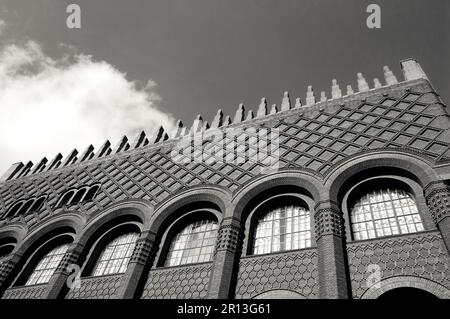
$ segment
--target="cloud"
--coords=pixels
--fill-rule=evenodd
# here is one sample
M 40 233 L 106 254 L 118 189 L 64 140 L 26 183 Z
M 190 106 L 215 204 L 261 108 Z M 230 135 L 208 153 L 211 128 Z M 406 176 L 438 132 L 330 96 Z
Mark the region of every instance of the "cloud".
M 59 59 L 55 59 L 45 54 L 39 44 L 33 41 L 28 41 L 23 44 L 8 44 L 0 48 L 0 176 L 13 162 L 33 160 L 35 162 L 44 156 L 49 159 L 59 152 L 66 154 L 75 147 L 81 152 L 89 144 L 99 147 L 106 138 L 114 144 L 124 134 L 131 138 L 143 129 L 149 134 L 161 124 L 168 130 L 173 128 L 174 118 L 158 108 L 162 98 L 155 92 L 156 84 L 151 80 L 144 86 L 140 86 L 135 82 L 127 79 L 126 75 L 110 64 L 104 61 L 95 61 L 92 57 L 71 52 Z

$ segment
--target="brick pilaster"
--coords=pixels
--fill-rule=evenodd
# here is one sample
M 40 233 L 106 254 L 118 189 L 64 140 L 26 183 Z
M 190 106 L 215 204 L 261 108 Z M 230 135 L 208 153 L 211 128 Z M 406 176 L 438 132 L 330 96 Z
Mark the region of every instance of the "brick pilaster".
M 3 260 L 0 264 L 0 298 L 4 292 L 9 286 L 10 285 L 13 278 L 11 278 L 13 271 L 21 256 L 17 255 L 13 255 L 8 258 Z
M 450 254 L 450 187 L 441 181 L 437 182 L 433 182 L 427 185 L 424 190 L 427 204 L 433 219 L 438 229 L 439 229 L 448 251 Z
M 69 276 L 74 273 L 69 266 L 77 266 L 81 268 L 82 265 L 79 264 L 79 259 L 82 252 L 84 248 L 84 245 L 77 243 L 72 243 L 64 255 L 63 258 L 54 273 L 51 277 L 43 294 L 42 298 L 51 299 L 55 299 L 61 297 L 62 293 L 70 289 L 67 283 Z
M 225 299 L 233 297 L 233 283 L 235 279 L 237 268 L 237 259 L 240 254 L 243 236 L 240 221 L 231 217 L 223 220 L 219 228 L 217 241 L 209 284 L 208 291 L 208 299 Z
M 345 238 L 344 221 L 337 204 L 329 201 L 324 201 L 317 204 L 315 208 L 315 226 L 316 240 L 318 249 L 319 281 L 319 297 L 322 299 L 345 299 L 349 298 L 348 275 L 346 263 Z
M 122 278 L 120 286 L 118 289 L 116 297 L 122 299 L 131 299 L 136 297 L 136 291 L 144 276 L 143 275 L 147 268 L 151 267 L 155 256 L 154 241 L 155 243 L 156 234 L 152 232 L 143 232 L 138 239 L 129 262 L 127 269 Z

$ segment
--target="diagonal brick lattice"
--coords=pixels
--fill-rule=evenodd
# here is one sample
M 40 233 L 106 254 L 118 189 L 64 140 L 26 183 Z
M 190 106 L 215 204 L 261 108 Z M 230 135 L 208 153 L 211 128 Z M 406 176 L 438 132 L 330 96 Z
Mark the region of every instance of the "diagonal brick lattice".
M 399 149 L 417 154 L 436 162 L 450 161 L 450 131 L 446 129 L 449 119 L 438 99 L 434 93 L 428 93 L 429 89 L 421 84 L 415 86 L 387 91 L 382 94 L 372 95 L 367 99 L 353 99 L 344 104 L 330 103 L 324 108 L 314 108 L 310 110 L 296 109 L 270 116 L 256 122 L 241 123 L 248 126 L 253 123 L 262 127 L 279 129 L 279 139 L 280 168 L 289 167 L 311 171 L 320 176 L 326 175 L 332 167 L 351 156 L 380 149 Z M 61 209 L 54 209 L 55 204 L 61 194 L 71 187 L 99 182 L 103 185 L 94 201 L 70 207 L 69 208 L 87 214 L 103 209 L 112 203 L 128 198 L 138 198 L 147 200 L 154 205 L 161 202 L 171 194 L 182 189 L 201 184 L 217 184 L 233 191 L 261 173 L 261 165 L 254 162 L 247 162 L 236 164 L 231 162 L 210 164 L 193 162 L 186 164 L 172 160 L 170 147 L 164 145 L 157 148 L 149 148 L 116 155 L 82 165 L 55 170 L 0 184 L 0 215 L 3 215 L 8 207 L 17 200 L 48 193 L 49 198 L 40 211 L 15 218 L 31 226 L 52 215 L 62 213 Z

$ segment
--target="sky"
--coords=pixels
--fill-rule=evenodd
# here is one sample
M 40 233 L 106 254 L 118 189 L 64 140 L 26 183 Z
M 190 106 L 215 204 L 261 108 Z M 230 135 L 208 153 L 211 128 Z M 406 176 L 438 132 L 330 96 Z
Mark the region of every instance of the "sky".
M 124 133 L 131 139 L 141 130 L 151 133 L 161 124 L 170 132 L 178 118 L 188 127 L 198 113 L 209 122 L 220 107 L 227 115 L 233 115 L 239 103 L 255 111 L 262 97 L 266 97 L 269 104 L 280 104 L 284 91 L 289 91 L 291 98 L 300 97 L 304 100 L 307 86 L 312 85 L 317 94 L 324 89 L 330 97 L 331 80 L 335 77 L 343 90 L 348 83 L 356 89 L 356 73 L 361 71 L 371 85 L 374 77 L 383 80 L 382 67 L 387 64 L 401 80 L 399 61 L 412 57 L 417 59 L 444 101 L 450 101 L 450 0 L 370 0 L 226 0 L 70 0 L 0 0 L 0 175 L 14 162 L 36 161 L 45 156 L 50 160 L 60 151 L 64 156 L 76 147 L 80 153 L 91 143 L 97 148 L 108 138 L 114 145 Z M 81 7 L 81 29 L 68 29 L 66 8 L 72 2 Z M 381 7 L 381 29 L 368 29 L 366 8 L 372 2 Z

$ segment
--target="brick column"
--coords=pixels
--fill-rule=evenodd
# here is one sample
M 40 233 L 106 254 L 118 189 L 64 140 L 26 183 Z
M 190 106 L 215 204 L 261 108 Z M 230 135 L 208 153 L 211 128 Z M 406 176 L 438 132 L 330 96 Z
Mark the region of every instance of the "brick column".
M 13 255 L 8 258 L 4 260 L 0 263 L 0 297 L 2 296 L 5 290 L 9 288 L 10 285 L 13 278 L 11 278 L 14 268 L 20 259 L 22 257 L 19 255 Z
M 433 182 L 427 185 L 424 190 L 427 204 L 433 219 L 441 234 L 447 249 L 450 254 L 450 187 L 441 181 L 437 182 Z
M 320 299 L 345 299 L 349 298 L 349 292 L 346 262 L 344 220 L 337 204 L 329 201 L 318 202 L 315 208 L 315 227 L 316 239 L 318 250 L 319 293 Z
M 230 298 L 235 294 L 232 290 L 234 287 L 233 283 L 236 278 L 237 264 L 237 260 L 240 254 L 243 236 L 240 221 L 231 217 L 230 217 L 223 220 L 219 228 L 217 241 L 209 284 L 207 297 L 210 299 L 226 299 Z
M 154 244 L 156 236 L 156 234 L 147 230 L 141 234 L 137 241 L 128 265 L 127 269 L 122 278 L 116 297 L 122 299 L 130 299 L 135 298 L 136 291 L 144 276 L 144 272 L 152 265 L 155 254 Z
M 77 265 L 81 268 L 79 258 L 84 248 L 84 245 L 77 243 L 72 243 L 64 255 L 60 263 L 48 282 L 47 287 L 42 297 L 42 298 L 47 299 L 55 299 L 62 296 L 60 294 L 70 288 L 67 285 L 67 280 L 74 271 L 67 267 L 71 265 Z

